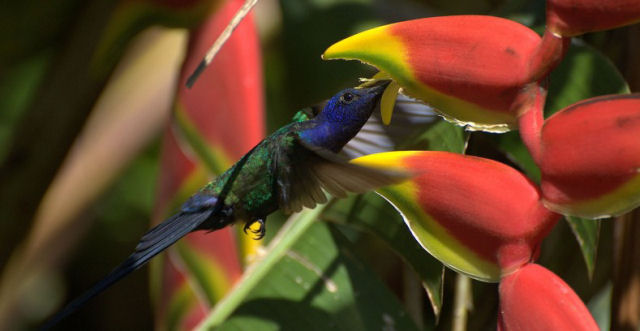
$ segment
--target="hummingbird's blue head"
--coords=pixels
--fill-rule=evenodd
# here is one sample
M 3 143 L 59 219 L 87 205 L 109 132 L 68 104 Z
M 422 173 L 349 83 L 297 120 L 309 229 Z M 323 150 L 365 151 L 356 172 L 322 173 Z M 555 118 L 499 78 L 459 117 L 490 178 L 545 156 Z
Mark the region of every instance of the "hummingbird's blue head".
M 372 87 L 366 88 L 349 88 L 341 91 L 332 97 L 318 116 L 323 120 L 330 122 L 348 124 L 346 123 L 357 122 L 368 119 L 379 101 L 381 96 L 389 81 L 384 81 Z
M 336 152 L 338 152 L 348 141 L 354 137 L 370 117 L 389 81 L 371 87 L 358 89 L 352 88 L 342 90 L 331 98 L 320 113 L 315 117 L 306 123 L 310 125 L 300 132 L 300 137 L 308 143 Z

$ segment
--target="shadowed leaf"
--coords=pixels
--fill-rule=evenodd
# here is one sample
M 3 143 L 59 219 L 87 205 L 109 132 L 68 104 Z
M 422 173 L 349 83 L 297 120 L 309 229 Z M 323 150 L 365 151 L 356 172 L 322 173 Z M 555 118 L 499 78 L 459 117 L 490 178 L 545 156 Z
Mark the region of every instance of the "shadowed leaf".
M 337 201 L 323 214 L 323 218 L 329 221 L 348 224 L 358 229 L 372 233 L 381 239 L 417 273 L 426 291 L 435 315 L 439 316 L 442 306 L 443 274 L 443 264 L 427 253 L 411 235 L 398 212 L 387 202 L 381 197 L 373 193 L 369 193 L 362 196 Z
M 354 330 L 371 330 L 383 328 L 402 330 L 418 330 L 394 296 L 390 293 L 373 272 L 347 252 L 348 242 L 336 231 L 331 231 L 325 224 L 317 223 L 311 226 L 297 242 L 273 268 L 257 284 L 255 288 L 229 318 L 216 329 L 221 330 L 279 330 L 285 325 L 287 329 L 298 330 L 326 330 L 331 329 Z
M 595 267 L 599 239 L 600 225 L 601 220 L 591 220 L 568 216 L 566 219 L 572 230 L 579 244 L 586 266 L 590 279 L 592 278 Z

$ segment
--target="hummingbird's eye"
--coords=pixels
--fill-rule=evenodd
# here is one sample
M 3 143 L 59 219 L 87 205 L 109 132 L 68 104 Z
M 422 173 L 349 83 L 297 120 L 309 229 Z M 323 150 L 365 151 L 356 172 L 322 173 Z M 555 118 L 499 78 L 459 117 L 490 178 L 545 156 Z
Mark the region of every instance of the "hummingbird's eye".
M 340 96 L 340 102 L 344 104 L 349 104 L 358 98 L 357 97 L 357 96 L 349 92 L 345 93 Z

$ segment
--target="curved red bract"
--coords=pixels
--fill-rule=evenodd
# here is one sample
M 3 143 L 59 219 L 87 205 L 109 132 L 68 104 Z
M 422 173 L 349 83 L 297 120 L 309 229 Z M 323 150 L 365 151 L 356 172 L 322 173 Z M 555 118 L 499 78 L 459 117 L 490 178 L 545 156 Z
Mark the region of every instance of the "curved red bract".
M 497 17 L 467 15 L 469 16 L 449 16 L 412 20 L 390 25 L 390 32 L 401 39 L 407 50 L 406 58 L 416 77 L 420 82 L 445 94 L 453 96 L 495 111 L 510 112 L 514 110 L 514 103 L 521 89 L 528 81 L 528 63 L 541 39 L 535 32 L 525 26 L 513 21 Z
M 605 30 L 629 24 L 636 22 L 640 22 L 640 1 L 634 0 L 547 0 L 547 25 L 552 32 L 565 36 L 574 36 L 589 32 Z
M 614 190 L 636 176 L 640 167 L 640 94 L 598 97 L 577 103 L 560 111 L 545 121 L 542 131 L 543 154 L 540 166 L 542 174 L 542 188 L 546 199 L 559 204 L 569 203 L 598 197 Z
M 515 272 L 503 278 L 499 284 L 500 305 L 498 323 L 498 329 L 504 331 L 527 331 L 568 330 L 580 331 L 599 330 L 598 326 L 585 305 L 572 289 L 561 279 L 552 272 L 536 264 L 528 264 Z
M 526 176 L 501 163 L 487 159 L 444 152 L 426 152 L 428 157 L 420 157 L 424 154 L 407 157 L 404 161 L 409 169 L 421 174 L 412 179 L 418 189 L 417 196 L 418 202 L 425 212 L 468 248 L 505 269 L 510 269 L 524 261 L 533 260 L 540 242 L 558 220 L 559 215 L 547 210 L 541 203 L 539 190 Z

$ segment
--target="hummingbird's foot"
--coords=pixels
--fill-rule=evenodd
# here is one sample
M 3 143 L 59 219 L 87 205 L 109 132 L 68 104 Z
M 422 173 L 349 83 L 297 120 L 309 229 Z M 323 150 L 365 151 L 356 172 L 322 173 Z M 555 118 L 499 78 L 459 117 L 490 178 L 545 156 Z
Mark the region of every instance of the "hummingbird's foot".
M 255 235 L 254 239 L 259 240 L 263 238 L 266 232 L 266 227 L 265 222 L 263 218 L 260 218 L 246 223 L 243 229 L 246 235 L 248 230 L 249 231 Z M 251 228 L 254 223 L 259 223 L 259 227 L 255 230 Z

